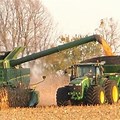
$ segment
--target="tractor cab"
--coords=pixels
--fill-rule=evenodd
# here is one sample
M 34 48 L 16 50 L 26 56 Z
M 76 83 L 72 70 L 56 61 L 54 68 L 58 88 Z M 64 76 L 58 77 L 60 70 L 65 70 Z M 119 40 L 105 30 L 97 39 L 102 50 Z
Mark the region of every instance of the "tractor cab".
M 101 64 L 93 63 L 83 63 L 79 64 L 71 66 L 71 72 L 70 81 L 77 80 L 75 79 L 79 80 L 77 79 L 82 80 L 87 77 L 89 79 L 94 79 L 96 82 L 97 80 L 96 79 L 98 79 L 101 75 L 102 77 L 103 72 L 102 65 Z

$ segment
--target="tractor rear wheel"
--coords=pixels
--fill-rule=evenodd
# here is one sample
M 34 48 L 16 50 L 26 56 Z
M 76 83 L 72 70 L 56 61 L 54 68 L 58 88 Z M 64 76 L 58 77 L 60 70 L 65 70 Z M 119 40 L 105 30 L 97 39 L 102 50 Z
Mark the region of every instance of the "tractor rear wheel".
M 111 80 L 107 80 L 105 84 L 105 92 L 107 100 L 109 104 L 116 103 L 118 102 L 119 96 L 118 87 L 116 82 Z
M 56 96 L 56 101 L 58 106 L 66 106 L 72 104 L 70 102 L 70 98 L 68 94 L 68 88 L 66 87 L 60 87 L 62 88 L 58 88 Z
M 87 91 L 86 93 L 86 97 L 84 98 L 86 98 L 86 102 L 88 105 L 92 105 L 103 104 L 105 103 L 105 94 L 104 89 L 100 86 L 90 86 Z

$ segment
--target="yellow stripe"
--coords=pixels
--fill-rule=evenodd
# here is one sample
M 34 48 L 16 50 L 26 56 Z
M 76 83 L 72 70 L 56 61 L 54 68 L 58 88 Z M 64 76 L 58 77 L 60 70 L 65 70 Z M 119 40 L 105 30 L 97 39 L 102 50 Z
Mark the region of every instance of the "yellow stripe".
M 24 77 L 29 77 L 31 75 L 29 74 L 27 75 L 19 76 L 15 78 L 9 79 L 12 80 L 18 79 Z

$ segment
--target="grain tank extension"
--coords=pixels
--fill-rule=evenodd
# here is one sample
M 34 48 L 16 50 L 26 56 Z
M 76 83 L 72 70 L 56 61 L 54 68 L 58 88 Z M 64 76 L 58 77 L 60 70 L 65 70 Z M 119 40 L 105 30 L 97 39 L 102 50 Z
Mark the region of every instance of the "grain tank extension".
M 29 87 L 30 79 L 30 69 L 28 68 L 21 68 L 19 65 L 23 63 L 31 61 L 45 56 L 62 51 L 66 49 L 72 48 L 89 42 L 97 41 L 100 43 L 101 43 L 101 39 L 99 35 L 94 35 L 92 36 L 86 37 L 79 40 L 74 41 L 69 43 L 63 44 L 65 45 L 60 45 L 56 47 L 48 49 L 44 51 L 39 52 L 17 59 L 17 57 L 24 49 L 24 47 L 18 47 L 13 50 L 14 51 L 5 52 L 1 52 L 0 59 L 0 107 L 5 107 L 3 106 L 10 107 L 26 107 L 31 106 L 33 107 L 37 105 L 38 103 L 38 92 L 34 90 Z

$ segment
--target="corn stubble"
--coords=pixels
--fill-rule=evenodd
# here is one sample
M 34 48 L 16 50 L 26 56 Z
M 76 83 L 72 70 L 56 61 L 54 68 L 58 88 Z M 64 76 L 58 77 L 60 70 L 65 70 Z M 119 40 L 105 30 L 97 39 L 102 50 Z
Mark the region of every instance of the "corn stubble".
M 50 81 L 49 77 L 46 78 L 49 79 L 45 81 L 37 87 L 40 92 L 40 104 L 36 107 L 38 108 L 19 108 L 21 107 L 13 108 L 1 108 L 0 111 L 0 120 L 120 120 L 120 101 L 117 103 L 112 105 L 108 104 L 93 106 L 73 106 L 59 107 L 55 105 L 51 105 L 54 104 L 56 104 L 55 98 L 56 94 L 56 89 L 60 87 L 60 86 L 64 86 L 64 84 L 68 84 L 68 81 L 60 77 L 59 79 L 58 75 L 56 79 L 56 77 L 50 77 L 52 78 Z M 26 98 L 21 91 L 21 94 L 26 100 Z M 19 93 L 10 92 L 13 94 L 17 94 Z M 12 101 L 14 106 L 14 102 L 11 98 L 11 103 Z M 27 99 L 29 99 L 29 95 L 28 97 Z M 15 104 L 19 104 L 21 103 L 17 103 Z M 16 99 L 18 99 L 17 96 Z M 1 93 L 0 95 L 1 97 Z M 21 104 L 23 104 L 24 102 Z
M 1 109 L 0 114 L 0 119 L 5 120 L 69 120 L 89 120 L 119 120 L 120 118 L 120 107 L 118 102 L 117 104 L 113 105 L 109 105 L 93 106 L 72 106 L 62 107 L 52 106 L 40 107 L 40 106 L 36 108 L 17 108 Z

